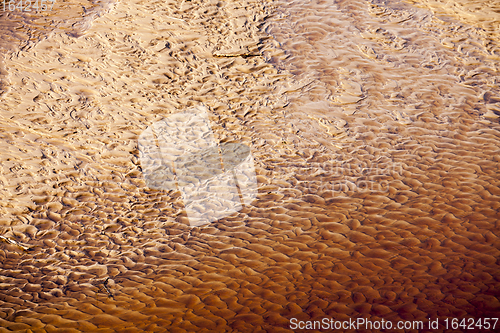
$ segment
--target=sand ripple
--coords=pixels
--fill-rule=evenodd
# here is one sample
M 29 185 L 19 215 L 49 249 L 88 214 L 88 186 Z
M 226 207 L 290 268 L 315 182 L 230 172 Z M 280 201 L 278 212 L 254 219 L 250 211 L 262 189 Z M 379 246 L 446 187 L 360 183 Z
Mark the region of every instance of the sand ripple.
M 426 320 L 430 318 L 496 317 L 500 309 L 498 261 L 500 250 L 498 219 L 500 204 L 498 112 L 500 108 L 496 35 L 496 26 L 453 15 L 444 20 L 432 5 L 427 9 L 405 4 L 356 1 L 285 3 L 194 1 L 122 2 L 112 12 L 95 20 L 93 26 L 78 39 L 62 31 L 7 59 L 12 90 L 0 97 L 0 226 L 0 332 L 192 332 L 196 331 L 287 332 L 290 318 L 306 320 L 328 317 L 340 320 L 360 317 L 372 320 Z M 234 214 L 202 227 L 189 227 L 180 192 L 148 189 L 139 160 L 137 137 L 151 124 L 172 113 L 202 104 L 208 108 L 217 142 L 241 142 L 251 147 L 259 185 L 257 201 Z

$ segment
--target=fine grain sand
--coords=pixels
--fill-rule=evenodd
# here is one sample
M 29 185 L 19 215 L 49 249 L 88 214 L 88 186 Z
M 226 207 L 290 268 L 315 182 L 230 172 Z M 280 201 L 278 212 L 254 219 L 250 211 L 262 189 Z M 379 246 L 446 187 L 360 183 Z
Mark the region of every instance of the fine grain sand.
M 0 98 L 0 332 L 290 332 L 290 319 L 308 320 L 361 318 L 387 321 L 498 317 L 500 311 L 499 292 L 500 142 L 499 33 L 496 15 L 473 12 L 462 2 L 439 6 L 432 2 L 409 3 L 368 1 L 301 1 L 146 1 L 128 0 L 95 12 L 91 19 L 62 24 L 29 47 L 13 46 L 3 63 L 6 92 Z M 138 137 L 147 127 L 169 115 L 200 105 L 207 107 L 217 142 L 239 142 L 251 147 L 259 186 L 257 199 L 237 213 L 201 227 L 189 227 L 180 192 L 147 188 L 139 160 Z

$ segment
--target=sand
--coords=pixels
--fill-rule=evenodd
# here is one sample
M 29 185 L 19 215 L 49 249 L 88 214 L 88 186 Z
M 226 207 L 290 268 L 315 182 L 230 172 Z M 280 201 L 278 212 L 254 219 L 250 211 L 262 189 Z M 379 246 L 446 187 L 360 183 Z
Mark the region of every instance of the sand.
M 496 317 L 500 311 L 498 262 L 499 248 L 500 167 L 498 60 L 498 31 L 493 25 L 449 11 L 445 20 L 433 6 L 357 1 L 324 2 L 196 1 L 126 1 L 102 10 L 86 28 L 73 33 L 64 26 L 44 35 L 35 45 L 20 52 L 9 53 L 4 62 L 10 88 L 0 98 L 0 263 L 0 332 L 291 332 L 289 320 L 356 319 L 391 321 L 441 319 L 439 329 L 420 331 L 445 331 L 443 319 Z M 147 188 L 139 160 L 138 137 L 148 126 L 171 114 L 201 105 L 207 107 L 217 142 L 239 142 L 251 147 L 259 187 L 257 200 L 233 215 L 200 227 L 190 227 L 180 192 Z

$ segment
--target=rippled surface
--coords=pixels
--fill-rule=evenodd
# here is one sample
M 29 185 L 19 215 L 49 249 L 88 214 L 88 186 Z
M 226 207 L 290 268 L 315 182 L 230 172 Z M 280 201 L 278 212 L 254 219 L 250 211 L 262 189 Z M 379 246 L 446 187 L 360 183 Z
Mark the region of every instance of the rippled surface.
M 9 72 L 16 68 L 10 68 L 4 64 L 5 57 L 12 58 L 18 52 L 24 52 L 29 50 L 42 40 L 50 37 L 54 32 L 66 34 L 75 37 L 81 37 L 91 26 L 95 19 L 108 12 L 114 5 L 115 1 L 111 0 L 60 0 L 48 1 L 44 0 L 43 5 L 41 1 L 4 0 L 0 5 L 0 95 L 9 90 Z
M 437 6 L 435 2 L 406 3 L 371 1 L 278 1 L 264 4 L 251 0 L 244 2 L 194 1 L 134 1 L 118 3 L 114 11 L 98 18 L 80 38 L 59 30 L 29 49 L 10 54 L 6 61 L 11 89 L 0 98 L 0 222 L 1 228 L 0 331 L 67 332 L 290 331 L 290 319 L 320 319 L 418 320 L 498 316 L 499 309 L 499 151 L 498 29 L 494 2 L 476 2 L 493 10 L 466 16 L 473 8 L 460 1 Z M 258 200 L 235 214 L 203 227 L 190 227 L 179 191 L 155 191 L 146 186 L 139 159 L 138 136 L 149 126 L 167 115 L 201 104 L 207 106 L 217 142 L 239 142 L 251 148 L 259 185 Z

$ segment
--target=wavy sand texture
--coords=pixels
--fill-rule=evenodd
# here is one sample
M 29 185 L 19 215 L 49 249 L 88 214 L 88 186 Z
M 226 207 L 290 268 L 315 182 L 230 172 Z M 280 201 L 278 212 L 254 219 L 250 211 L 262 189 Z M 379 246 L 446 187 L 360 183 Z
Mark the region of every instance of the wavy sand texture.
M 432 12 L 407 5 L 382 5 L 365 1 L 276 3 L 276 8 L 258 1 L 135 1 L 119 3 L 114 11 L 96 20 L 92 28 L 78 39 L 61 32 L 6 60 L 13 89 L 0 98 L 0 207 L 3 242 L 0 249 L 0 332 L 289 332 L 289 319 L 315 319 L 426 320 L 430 318 L 495 317 L 499 311 L 499 167 L 498 64 L 488 45 L 488 37 L 474 27 L 438 20 Z M 217 142 L 241 142 L 251 147 L 259 184 L 258 201 L 233 215 L 203 227 L 190 228 L 178 193 L 148 189 L 141 172 L 137 140 L 144 129 L 169 114 L 200 104 L 208 106 Z
M 10 68 L 4 64 L 5 57 L 14 58 L 20 52 L 27 51 L 43 40 L 50 37 L 53 33 L 65 33 L 74 37 L 82 36 L 92 25 L 93 21 L 113 8 L 115 1 L 111 0 L 42 0 L 28 1 L 5 0 L 0 5 L 0 96 L 9 90 L 9 70 L 15 70 L 15 68 Z

